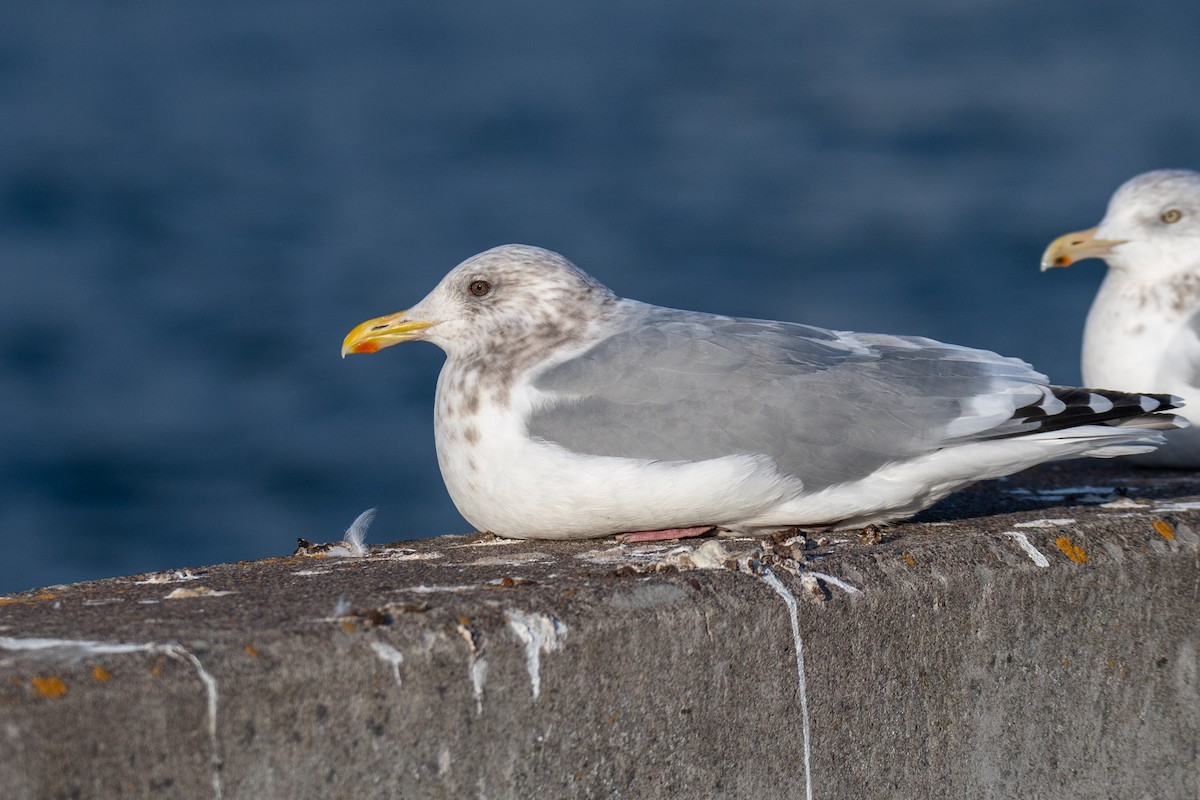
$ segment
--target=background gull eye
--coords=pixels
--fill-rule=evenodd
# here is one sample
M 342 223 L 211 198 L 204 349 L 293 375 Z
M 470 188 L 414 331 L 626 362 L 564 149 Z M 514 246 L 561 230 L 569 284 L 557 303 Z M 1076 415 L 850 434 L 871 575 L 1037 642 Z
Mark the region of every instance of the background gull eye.
M 1180 220 L 1183 214 L 1179 209 L 1169 209 L 1161 214 L 1161 220 L 1165 223 L 1172 224 Z
M 469 284 L 468 289 L 471 294 L 476 297 L 482 297 L 488 294 L 493 286 L 488 281 L 482 280 L 475 280 Z

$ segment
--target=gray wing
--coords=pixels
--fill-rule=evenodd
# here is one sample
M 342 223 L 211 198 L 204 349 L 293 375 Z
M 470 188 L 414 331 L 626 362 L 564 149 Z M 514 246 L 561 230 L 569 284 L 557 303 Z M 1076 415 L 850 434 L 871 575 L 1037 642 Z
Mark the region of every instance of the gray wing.
M 730 318 L 637 305 L 624 328 L 578 356 L 545 371 L 533 383 L 552 400 L 528 419 L 529 434 L 580 453 L 670 461 L 695 461 L 740 454 L 765 454 L 773 457 L 782 471 L 800 478 L 811 490 L 858 478 L 888 463 L 917 457 L 955 441 L 1018 433 L 1022 425 L 1012 419 L 1014 410 L 1046 399 L 1045 378 L 1019 360 L 921 338 L 841 333 L 796 324 Z

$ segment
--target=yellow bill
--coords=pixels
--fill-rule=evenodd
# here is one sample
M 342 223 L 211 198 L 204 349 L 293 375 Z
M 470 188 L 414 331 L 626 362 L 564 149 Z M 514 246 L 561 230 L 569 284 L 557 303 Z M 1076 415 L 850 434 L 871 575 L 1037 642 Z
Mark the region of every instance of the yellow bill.
M 1069 233 L 1055 239 L 1047 248 L 1043 254 L 1041 262 L 1041 270 L 1069 266 L 1077 261 L 1089 258 L 1102 258 L 1112 253 L 1113 248 L 1125 243 L 1126 240 L 1104 240 L 1095 238 L 1098 228 L 1093 228 L 1087 230 Z
M 424 338 L 423 331 L 433 326 L 434 322 L 415 320 L 407 318 L 408 311 L 401 311 L 396 313 L 368 320 L 353 328 L 344 339 L 341 351 L 343 358 L 348 354 L 374 353 L 384 348 L 400 343 Z

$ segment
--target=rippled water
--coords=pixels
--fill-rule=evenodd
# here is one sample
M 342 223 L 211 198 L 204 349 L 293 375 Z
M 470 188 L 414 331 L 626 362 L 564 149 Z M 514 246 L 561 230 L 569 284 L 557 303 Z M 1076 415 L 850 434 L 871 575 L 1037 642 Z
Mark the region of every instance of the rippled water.
M 77 1 L 7 7 L 0 31 L 0 405 L 0 591 L 106 575 L 289 553 L 297 536 L 332 540 L 367 506 L 380 507 L 372 542 L 467 530 L 444 493 L 433 453 L 430 408 L 440 352 L 419 344 L 342 362 L 339 341 L 355 322 L 412 304 L 460 259 L 495 244 L 518 240 L 558 249 L 623 294 L 663 304 L 848 328 L 929 335 L 1027 358 L 1062 382 L 1076 381 L 1080 325 L 1101 272 L 1095 265 L 1039 276 L 1037 256 L 1052 236 L 1097 222 L 1109 193 L 1126 178 L 1150 168 L 1200 165 L 1200 3 L 911 2 L 614 2 L 590 9 L 551 1 L 471 5 L 271 1 L 101 3 Z

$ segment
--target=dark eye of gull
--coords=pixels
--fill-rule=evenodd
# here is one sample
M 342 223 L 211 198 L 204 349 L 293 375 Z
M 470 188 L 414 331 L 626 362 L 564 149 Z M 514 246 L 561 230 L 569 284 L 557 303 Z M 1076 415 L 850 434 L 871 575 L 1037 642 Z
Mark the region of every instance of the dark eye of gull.
M 475 280 L 470 283 L 468 289 L 471 294 L 476 297 L 482 297 L 488 294 L 493 286 L 488 281 L 482 280 Z
M 1183 214 L 1179 209 L 1170 209 L 1162 213 L 1161 218 L 1162 221 L 1167 224 L 1172 224 L 1180 220 Z

